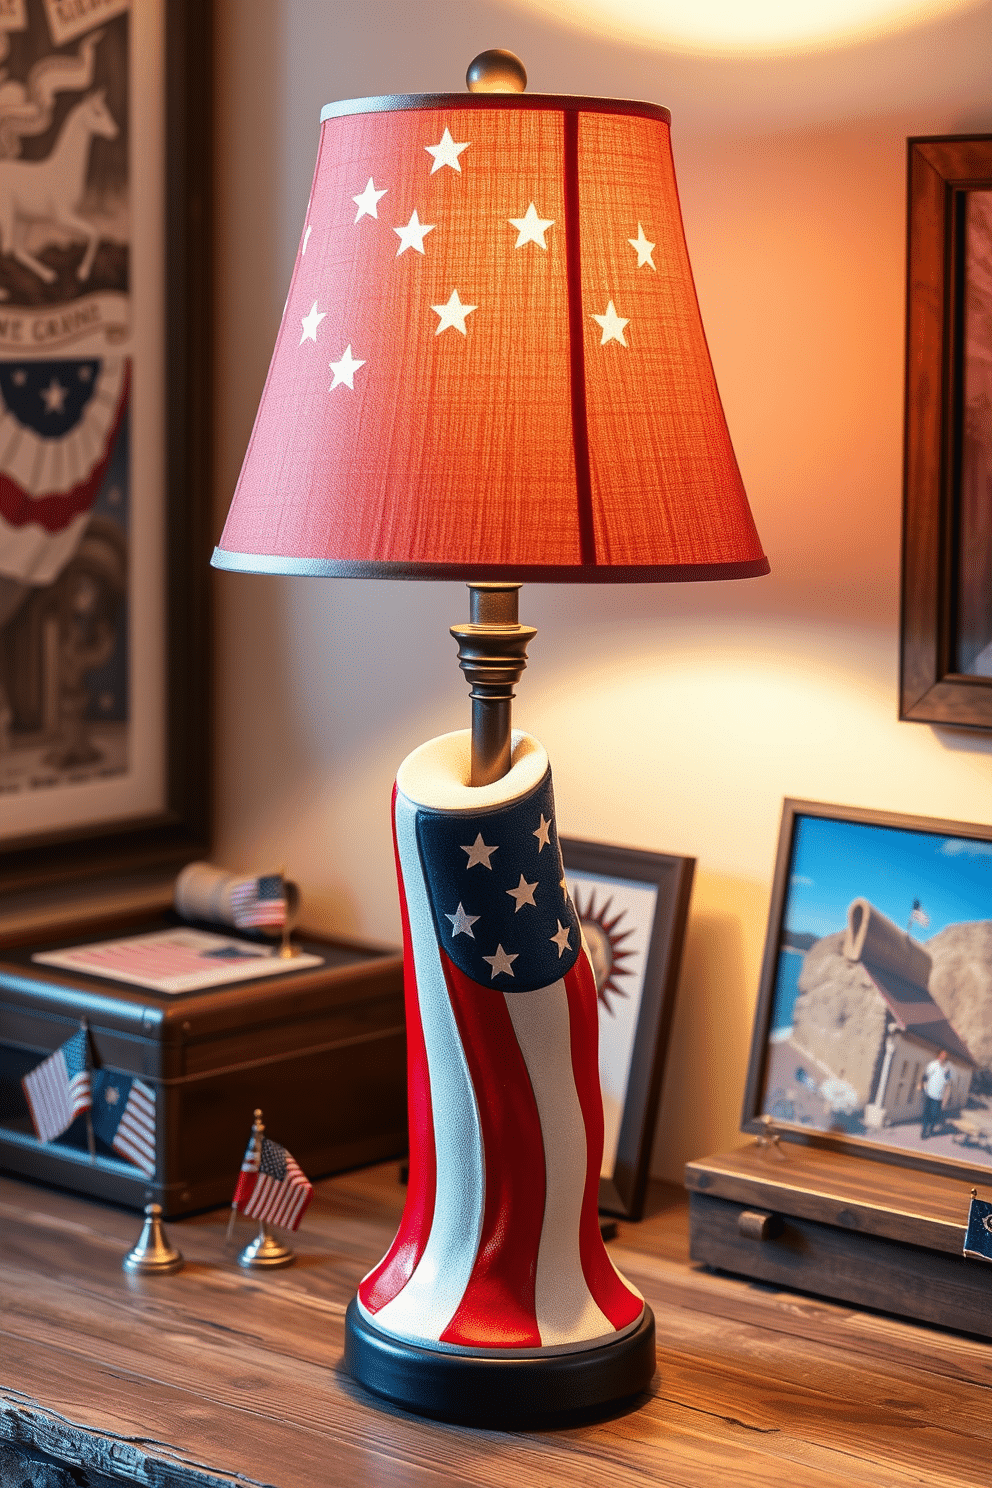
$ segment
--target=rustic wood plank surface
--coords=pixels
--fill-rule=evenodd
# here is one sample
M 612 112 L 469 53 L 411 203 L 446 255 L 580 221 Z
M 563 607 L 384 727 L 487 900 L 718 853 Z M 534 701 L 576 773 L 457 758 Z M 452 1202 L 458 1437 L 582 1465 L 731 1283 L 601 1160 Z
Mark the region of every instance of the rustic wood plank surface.
M 637 1410 L 578 1428 L 505 1434 L 425 1422 L 371 1400 L 341 1370 L 344 1310 L 360 1277 L 384 1252 L 404 1201 L 394 1164 L 323 1181 L 297 1241 L 298 1264 L 268 1277 L 242 1273 L 235 1264 L 236 1246 L 251 1237 L 247 1224 L 225 1250 L 226 1212 L 196 1217 L 167 1226 L 188 1260 L 184 1272 L 154 1279 L 128 1278 L 120 1266 L 141 1225 L 134 1214 L 10 1180 L 0 1181 L 0 1483 L 103 1485 L 127 1481 L 162 1488 L 306 1488 L 446 1484 L 634 1485 L 708 1488 L 722 1479 L 742 1488 L 848 1488 L 868 1484 L 944 1488 L 984 1481 L 992 1452 L 992 1346 L 969 1338 L 707 1272 L 689 1264 L 685 1197 L 673 1189 L 655 1192 L 652 1216 L 637 1225 L 622 1223 L 610 1253 L 651 1302 L 658 1324 L 658 1373 Z

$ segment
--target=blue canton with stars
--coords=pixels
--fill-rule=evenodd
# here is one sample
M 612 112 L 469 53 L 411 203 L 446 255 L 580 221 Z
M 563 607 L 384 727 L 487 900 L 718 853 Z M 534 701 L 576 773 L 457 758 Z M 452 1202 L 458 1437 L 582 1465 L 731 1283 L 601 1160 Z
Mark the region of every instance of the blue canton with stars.
M 92 1126 L 95 1132 L 108 1146 L 112 1145 L 126 1110 L 134 1078 L 120 1073 L 101 1070 L 94 1073 L 93 1084 Z
M 19 422 L 43 437 L 61 438 L 78 424 L 95 390 L 101 363 L 93 358 L 69 361 L 33 361 L 0 363 L 0 392 L 7 407 Z
M 563 886 L 564 872 L 555 824 L 550 770 L 529 796 L 504 808 L 475 816 L 442 814 L 422 809 L 417 812 L 417 839 L 437 935 L 442 949 L 462 972 L 478 983 L 510 992 L 528 992 L 555 982 L 573 968 L 580 951 L 581 939 L 577 916 Z

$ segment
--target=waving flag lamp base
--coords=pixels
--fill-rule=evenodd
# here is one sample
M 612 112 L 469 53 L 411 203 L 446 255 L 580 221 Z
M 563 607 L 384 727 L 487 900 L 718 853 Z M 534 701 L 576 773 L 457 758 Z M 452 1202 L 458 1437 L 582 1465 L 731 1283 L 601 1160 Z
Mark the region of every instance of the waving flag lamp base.
M 603 1111 L 598 1068 L 598 1009 L 595 983 L 567 886 L 558 842 L 550 767 L 543 747 L 527 734 L 510 732 L 510 701 L 534 630 L 517 624 L 517 584 L 472 585 L 471 624 L 454 628 L 462 667 L 472 683 L 473 729 L 433 740 L 411 753 L 398 770 L 393 815 L 404 936 L 410 1123 L 410 1170 L 406 1205 L 396 1238 L 382 1262 L 364 1279 L 348 1315 L 346 1362 L 354 1377 L 375 1393 L 423 1414 L 496 1426 L 561 1417 L 627 1399 L 645 1388 L 654 1371 L 654 1321 L 642 1298 L 612 1265 L 600 1235 L 597 1200 L 603 1141 Z
M 633 1399 L 647 1388 L 655 1369 L 655 1327 L 653 1315 L 646 1306 L 634 1331 L 615 1341 L 579 1351 L 503 1357 L 432 1349 L 402 1341 L 380 1331 L 363 1316 L 355 1299 L 346 1311 L 345 1365 L 352 1377 L 369 1391 L 415 1413 L 457 1423 L 509 1428 L 560 1425 Z

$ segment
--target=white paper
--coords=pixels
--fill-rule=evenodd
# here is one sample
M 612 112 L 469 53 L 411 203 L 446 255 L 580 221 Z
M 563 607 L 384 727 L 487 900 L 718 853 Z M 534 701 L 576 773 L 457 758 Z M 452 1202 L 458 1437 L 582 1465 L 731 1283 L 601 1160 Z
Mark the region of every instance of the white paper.
M 280 957 L 277 949 L 235 938 L 183 927 L 34 954 L 32 961 L 84 974 L 126 982 L 168 994 L 184 993 L 257 978 L 283 975 L 305 967 L 323 964 L 322 957 L 304 952 L 289 958 Z

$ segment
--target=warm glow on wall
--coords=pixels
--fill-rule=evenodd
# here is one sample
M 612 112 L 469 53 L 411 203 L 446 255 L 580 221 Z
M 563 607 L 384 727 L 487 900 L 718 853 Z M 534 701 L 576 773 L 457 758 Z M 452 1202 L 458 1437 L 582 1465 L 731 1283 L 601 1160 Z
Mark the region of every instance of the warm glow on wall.
M 755 54 L 792 53 L 854 43 L 905 30 L 951 13 L 975 7 L 981 0 L 801 0 L 748 0 L 698 0 L 690 7 L 681 0 L 510 0 L 519 7 L 546 14 L 559 23 L 610 36 L 681 51 L 716 54 L 743 52 Z

